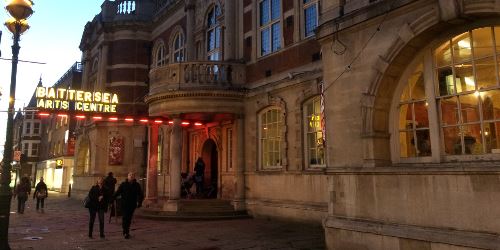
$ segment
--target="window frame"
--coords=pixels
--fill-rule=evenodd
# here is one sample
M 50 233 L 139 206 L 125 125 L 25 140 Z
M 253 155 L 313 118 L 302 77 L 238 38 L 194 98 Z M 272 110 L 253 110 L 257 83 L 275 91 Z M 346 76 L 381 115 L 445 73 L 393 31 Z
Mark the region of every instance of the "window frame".
M 257 134 L 258 144 L 257 142 L 258 148 L 258 165 L 260 171 L 282 171 L 285 167 L 284 161 L 285 161 L 284 143 L 286 139 L 284 135 L 285 126 L 285 117 L 282 108 L 278 106 L 270 106 L 258 112 L 257 117 L 258 121 Z M 274 165 L 264 166 L 264 153 L 263 140 L 268 138 L 264 138 L 261 131 L 264 129 L 260 129 L 263 127 L 262 115 L 266 114 L 273 110 L 277 111 L 278 118 L 282 118 L 276 122 L 278 124 L 277 129 L 280 129 L 276 132 L 278 137 L 272 137 L 270 139 L 279 138 L 278 142 L 279 147 L 278 149 L 278 153 L 280 161 L 280 165 Z
M 159 41 L 158 41 L 155 47 L 155 49 L 153 53 L 154 63 L 153 67 L 161 67 L 165 65 L 169 64 L 169 54 L 167 48 L 162 40 L 161 40 Z M 158 55 L 161 51 L 162 53 L 162 55 L 160 59 L 157 58 L 159 58 Z
M 301 10 L 300 19 L 301 17 L 301 23 L 300 27 L 301 37 L 304 39 L 310 38 L 315 36 L 314 30 L 311 34 L 307 35 L 306 32 L 306 27 L 307 21 L 305 13 L 306 10 L 314 5 L 316 5 L 316 24 L 315 29 L 318 27 L 319 23 L 319 6 L 320 8 L 319 0 L 312 0 L 308 3 L 304 3 L 304 0 L 300 0 Z
M 257 40 L 258 46 L 256 46 L 258 50 L 257 52 L 258 58 L 265 57 L 271 55 L 280 51 L 284 48 L 283 27 L 283 5 L 282 0 L 278 0 L 280 4 L 279 11 L 279 17 L 274 20 L 272 18 L 272 0 L 259 0 L 256 7 L 257 17 Z M 262 2 L 269 1 L 269 22 L 263 25 L 261 23 L 261 11 L 260 7 Z M 263 46 L 262 39 L 262 32 L 267 29 L 269 29 L 270 52 L 263 54 L 262 51 Z M 276 50 L 273 50 L 273 35 L 272 26 L 278 23 L 280 30 L 279 39 L 280 39 L 278 47 Z
M 181 63 L 186 61 L 186 53 L 185 49 L 186 43 L 186 39 L 184 34 L 182 30 L 178 30 L 174 35 L 171 44 L 171 49 L 172 53 L 170 54 L 171 56 L 171 62 L 174 63 Z M 181 40 L 180 47 L 176 49 L 176 42 L 179 37 Z M 181 60 L 177 60 L 176 57 L 178 53 L 182 56 Z
M 315 134 L 320 133 L 322 134 L 323 132 L 321 128 L 321 109 L 318 114 L 314 114 L 314 104 L 317 100 L 320 109 L 321 107 L 321 95 L 316 95 L 309 98 L 302 103 L 302 121 L 303 141 L 302 146 L 303 144 L 303 157 L 306 170 L 311 170 L 322 169 L 326 167 L 326 157 L 324 145 L 323 146 L 323 164 L 311 164 L 310 161 L 311 157 L 310 152 L 311 147 L 308 143 L 308 135 L 313 133 Z M 320 125 L 319 129 L 313 132 L 309 132 L 308 127 L 310 121 L 309 119 L 309 115 L 306 108 L 309 104 L 313 104 L 313 112 L 311 115 L 319 115 L 319 120 L 317 121 Z M 324 135 L 322 135 L 323 140 L 325 140 Z
M 205 19 L 206 23 L 206 30 L 205 34 L 206 40 L 205 47 L 206 45 L 206 54 L 205 58 L 210 61 L 223 61 L 223 39 L 224 41 L 222 25 L 220 21 L 222 15 L 220 6 L 217 4 L 215 4 L 210 7 L 208 11 Z M 214 49 L 210 51 L 209 40 L 209 36 L 210 32 L 214 32 Z M 209 26 L 209 19 L 211 18 L 210 14 L 213 10 L 215 23 Z M 213 55 L 218 55 L 218 59 L 214 60 L 210 58 Z M 217 44 L 217 28 L 219 31 L 219 39 Z M 217 15 L 217 8 L 219 13 Z

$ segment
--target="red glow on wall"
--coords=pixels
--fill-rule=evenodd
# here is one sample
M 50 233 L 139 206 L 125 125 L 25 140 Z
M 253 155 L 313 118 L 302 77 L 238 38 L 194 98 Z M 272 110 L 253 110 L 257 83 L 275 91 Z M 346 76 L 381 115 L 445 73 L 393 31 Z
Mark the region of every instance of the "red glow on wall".
M 49 113 L 39 113 L 39 116 L 44 117 L 46 117 L 50 115 Z
M 173 121 L 169 121 L 168 124 L 173 124 L 175 122 Z
M 134 119 L 129 117 L 124 119 L 126 120 L 124 121 L 129 122 L 133 122 L 134 120 Z
M 92 117 L 92 119 L 97 120 L 102 120 L 102 116 L 96 116 Z
M 150 121 L 147 119 L 143 119 L 145 118 L 138 120 L 143 123 L 147 123 Z
M 154 123 L 159 124 L 163 123 L 163 121 L 161 120 L 154 120 Z
M 67 114 L 59 114 L 56 116 L 61 117 L 67 117 Z
M 194 125 L 197 126 L 202 126 L 203 124 L 199 122 L 195 122 Z
M 110 117 L 109 120 L 112 121 L 118 121 L 118 118 L 116 117 Z
M 75 117 L 78 119 L 85 119 L 86 118 L 85 115 L 76 115 Z
M 185 121 L 181 123 L 181 125 L 186 126 L 190 124 L 191 123 Z

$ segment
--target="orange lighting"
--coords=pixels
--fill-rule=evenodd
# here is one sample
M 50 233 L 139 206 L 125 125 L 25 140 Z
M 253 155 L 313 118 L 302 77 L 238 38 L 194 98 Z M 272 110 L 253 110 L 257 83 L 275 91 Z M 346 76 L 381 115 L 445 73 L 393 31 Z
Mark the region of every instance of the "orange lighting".
M 116 117 L 110 117 L 109 120 L 112 121 L 118 121 L 118 118 Z
M 203 124 L 199 122 L 195 122 L 194 125 L 197 126 L 202 126 Z
M 180 124 L 186 126 L 190 124 L 189 122 L 183 122 Z
M 78 119 L 85 119 L 85 115 L 76 115 L 75 117 Z
M 44 117 L 46 117 L 50 115 L 49 113 L 39 113 L 39 116 Z
M 161 120 L 156 120 L 155 119 L 154 123 L 160 124 L 164 122 Z
M 135 120 L 132 118 L 125 118 L 125 121 L 129 122 L 133 122 Z
M 102 120 L 102 116 L 96 116 L 92 117 L 92 119 L 97 120 Z
M 147 119 L 140 119 L 139 121 L 143 123 L 146 123 L 150 121 Z

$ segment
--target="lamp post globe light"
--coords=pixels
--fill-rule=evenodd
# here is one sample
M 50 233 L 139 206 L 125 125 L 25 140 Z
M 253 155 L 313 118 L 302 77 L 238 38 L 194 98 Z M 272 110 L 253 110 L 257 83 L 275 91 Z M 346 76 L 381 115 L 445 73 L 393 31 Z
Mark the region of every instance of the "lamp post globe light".
M 6 133 L 6 137 L 4 146 L 4 150 L 0 183 L 0 249 L 10 249 L 8 242 L 8 235 L 10 208 L 10 204 L 12 195 L 10 187 L 11 177 L 11 164 L 13 156 L 13 119 L 15 110 L 14 107 L 16 83 L 17 68 L 19 49 L 20 51 L 19 41 L 20 35 L 29 28 L 28 24 L 26 20 L 30 17 L 33 12 L 32 8 L 33 2 L 29 0 L 9 0 L 5 8 L 12 17 L 5 22 L 6 27 L 13 33 L 12 62 L 11 80 L 9 101 L 8 114 Z

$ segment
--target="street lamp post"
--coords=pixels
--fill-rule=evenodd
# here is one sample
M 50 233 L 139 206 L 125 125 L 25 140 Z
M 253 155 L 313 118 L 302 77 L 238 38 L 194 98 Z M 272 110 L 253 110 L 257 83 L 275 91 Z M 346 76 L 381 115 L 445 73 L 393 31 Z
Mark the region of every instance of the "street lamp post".
M 18 55 L 20 49 L 19 42 L 20 35 L 29 28 L 26 19 L 30 17 L 33 12 L 32 8 L 33 2 L 29 0 L 10 0 L 5 7 L 12 17 L 5 24 L 9 30 L 13 33 L 14 37 L 13 38 L 14 42 L 12 48 L 12 63 L 11 80 L 6 135 L 2 165 L 2 174 L 0 182 L 0 249 L 10 249 L 8 241 L 8 236 L 10 209 L 10 204 L 12 195 L 10 187 L 11 177 L 10 173 L 11 169 L 11 164 L 13 156 L 13 119 L 15 110 L 14 107 L 17 69 Z

